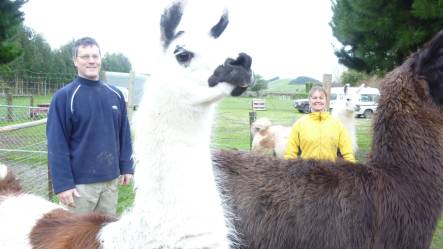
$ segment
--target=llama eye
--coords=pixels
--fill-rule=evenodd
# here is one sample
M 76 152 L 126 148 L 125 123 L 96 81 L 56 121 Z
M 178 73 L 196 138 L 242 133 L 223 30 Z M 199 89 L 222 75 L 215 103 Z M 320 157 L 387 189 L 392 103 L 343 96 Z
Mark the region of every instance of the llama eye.
M 176 58 L 177 61 L 181 64 L 185 66 L 188 66 L 190 62 L 194 56 L 195 55 L 191 52 L 187 51 L 182 51 L 175 54 Z

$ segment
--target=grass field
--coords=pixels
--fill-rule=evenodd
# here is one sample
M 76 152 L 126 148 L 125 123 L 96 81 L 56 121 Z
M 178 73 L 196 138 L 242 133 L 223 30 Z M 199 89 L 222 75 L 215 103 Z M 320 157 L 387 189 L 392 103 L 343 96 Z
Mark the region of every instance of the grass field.
M 250 103 L 251 99 L 245 98 L 227 98 L 220 103 L 217 109 L 218 113 L 214 129 L 213 142 L 213 147 L 218 148 L 234 148 L 244 150 L 249 150 L 249 121 Z M 257 117 L 269 117 L 275 124 L 290 125 L 302 114 L 295 111 L 289 99 L 267 98 L 266 103 L 267 111 L 257 112 Z M 356 156 L 360 162 L 365 162 L 371 143 L 371 123 L 369 119 L 357 119 L 357 133 L 359 148 L 359 152 Z M 119 202 L 119 213 L 132 203 L 133 196 L 131 187 L 121 187 Z M 440 220 L 432 242 L 431 249 L 443 249 L 443 220 Z
M 31 98 L 27 96 L 22 96 L 20 97 L 14 97 L 13 100 L 13 105 L 20 106 L 29 106 L 31 101 Z M 33 98 L 34 106 L 36 106 L 39 104 L 45 104 L 50 103 L 51 97 L 53 96 L 48 96 L 50 95 L 46 96 L 34 96 Z M 0 98 L 0 105 L 6 105 L 6 99 L 7 98 L 4 97 Z

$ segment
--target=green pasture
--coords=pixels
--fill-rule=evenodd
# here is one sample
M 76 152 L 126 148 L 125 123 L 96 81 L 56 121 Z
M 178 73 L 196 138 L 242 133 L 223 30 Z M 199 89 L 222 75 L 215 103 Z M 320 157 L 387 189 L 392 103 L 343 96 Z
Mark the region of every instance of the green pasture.
M 249 150 L 249 145 L 250 141 L 249 134 L 249 115 L 251 103 L 251 98 L 226 98 L 218 105 L 213 137 L 213 147 L 218 148 L 230 148 L 244 150 Z M 295 110 L 292 106 L 292 100 L 287 99 L 276 98 L 266 98 L 266 111 L 257 112 L 257 117 L 268 117 L 276 124 L 291 125 L 296 119 L 302 115 Z M 360 162 L 365 162 L 371 143 L 371 119 L 357 119 L 357 135 L 359 147 L 359 152 L 356 156 Z M 125 186 L 120 188 L 119 205 L 118 209 L 120 213 L 128 206 L 132 204 L 133 196 L 131 187 Z M 443 219 L 441 219 L 435 233 L 431 249 L 443 249 Z
M 12 102 L 13 105 L 18 106 L 29 106 L 31 102 L 31 97 L 29 96 L 14 96 Z M 47 95 L 49 96 L 33 96 L 33 102 L 34 106 L 37 106 L 39 104 L 45 104 L 50 103 L 52 95 Z M 0 97 L 0 105 L 5 105 L 7 104 L 7 100 L 6 97 Z
M 12 107 L 5 107 L 5 105 L 10 105 L 10 100 L 2 96 L 0 99 L 0 105 L 2 105 L 0 108 L 0 126 L 2 126 L 18 124 L 35 120 L 30 117 L 30 108 L 27 107 L 32 106 L 36 107 L 40 104 L 46 104 L 50 103 L 51 96 L 15 96 L 12 99 Z

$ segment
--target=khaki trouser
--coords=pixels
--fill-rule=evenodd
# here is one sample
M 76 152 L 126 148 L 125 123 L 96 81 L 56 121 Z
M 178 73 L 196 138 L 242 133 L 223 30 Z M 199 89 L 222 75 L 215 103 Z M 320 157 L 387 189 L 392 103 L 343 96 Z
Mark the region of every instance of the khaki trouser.
M 80 184 L 75 186 L 81 197 L 74 197 L 75 208 L 67 207 L 74 212 L 79 213 L 98 212 L 103 213 L 114 215 L 116 214 L 118 198 L 118 178 L 110 181 L 90 184 Z

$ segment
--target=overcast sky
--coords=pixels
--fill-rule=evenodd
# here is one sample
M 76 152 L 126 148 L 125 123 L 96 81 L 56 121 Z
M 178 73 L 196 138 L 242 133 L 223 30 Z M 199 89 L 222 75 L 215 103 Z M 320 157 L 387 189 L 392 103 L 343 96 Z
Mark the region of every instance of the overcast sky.
M 334 79 L 340 75 L 345 69 L 339 65 L 334 54 L 334 47 L 340 47 L 339 43 L 334 39 L 329 23 L 332 16 L 331 4 L 330 0 L 230 0 L 229 7 L 230 23 L 224 35 L 236 40 L 235 46 L 252 55 L 254 71 L 268 78 L 278 76 L 282 78 L 294 78 L 300 76 L 307 76 L 322 80 L 323 74 L 332 74 Z M 103 52 L 122 53 L 131 61 L 133 69 L 138 73 L 149 73 L 150 63 L 150 43 L 155 33 L 151 32 L 153 28 L 158 29 L 160 6 L 160 0 L 31 0 L 22 7 L 25 14 L 25 24 L 44 36 L 53 49 L 65 44 L 72 40 L 85 36 L 90 36 L 96 38 L 100 45 Z M 215 0 L 196 0 L 207 2 Z

